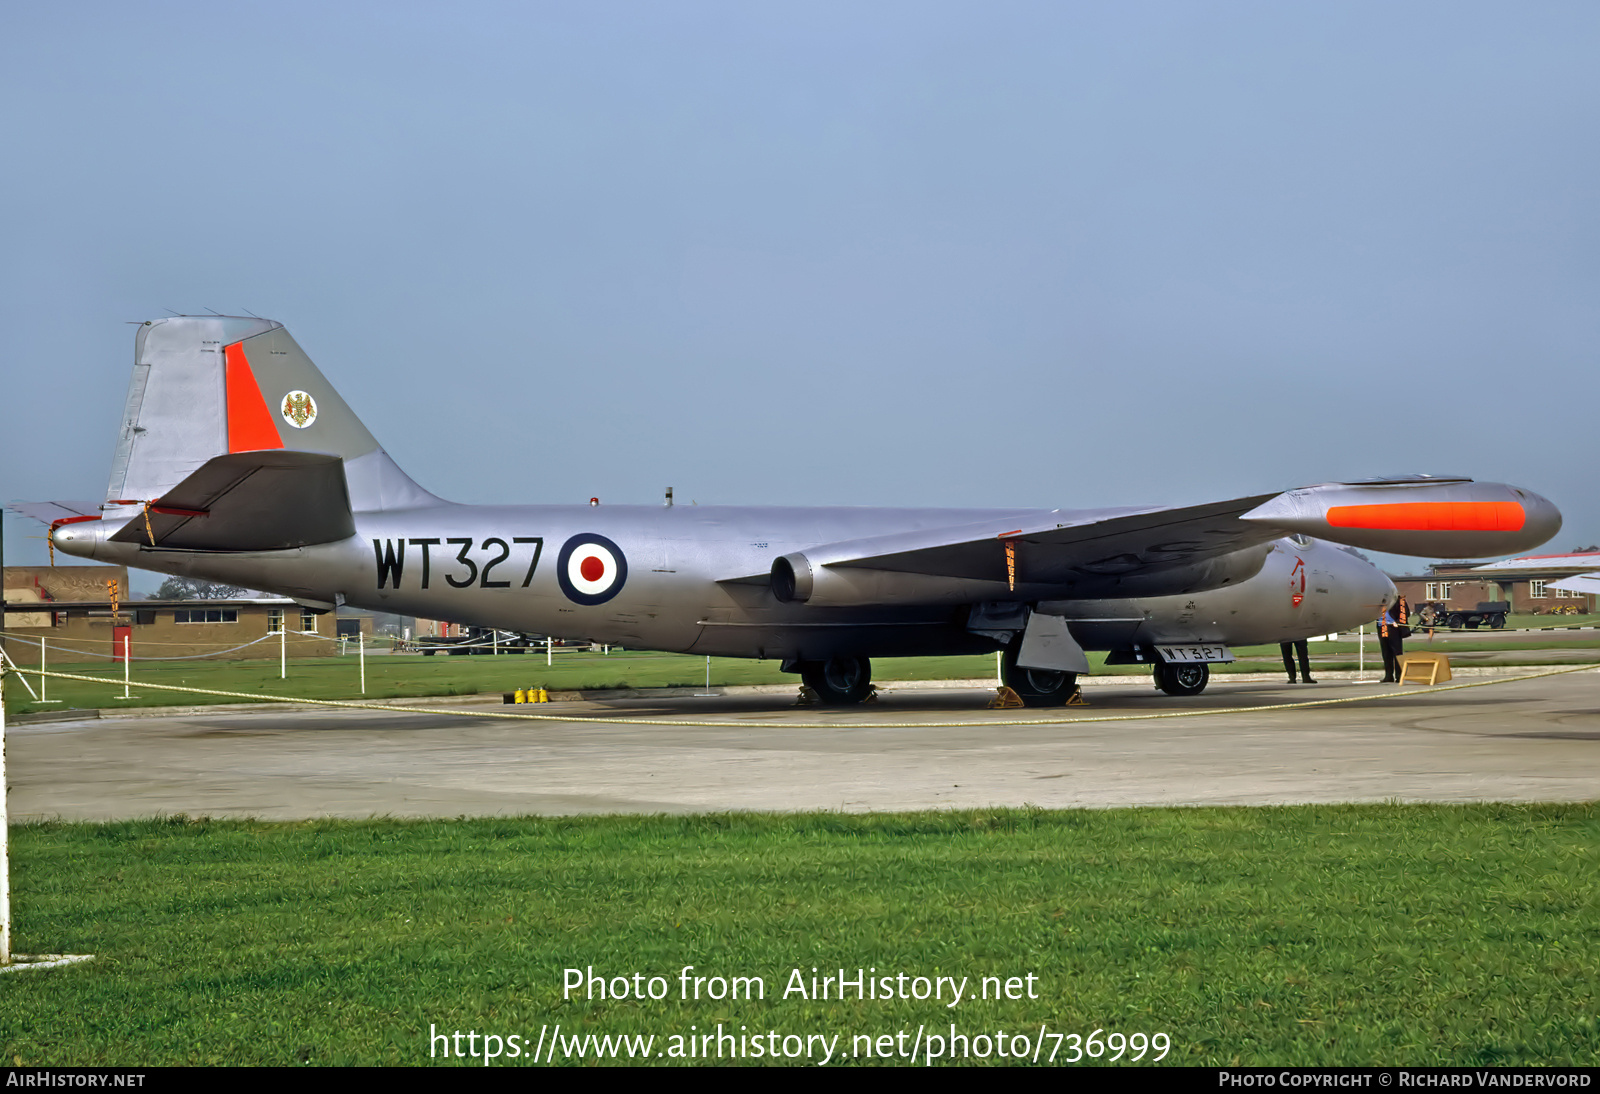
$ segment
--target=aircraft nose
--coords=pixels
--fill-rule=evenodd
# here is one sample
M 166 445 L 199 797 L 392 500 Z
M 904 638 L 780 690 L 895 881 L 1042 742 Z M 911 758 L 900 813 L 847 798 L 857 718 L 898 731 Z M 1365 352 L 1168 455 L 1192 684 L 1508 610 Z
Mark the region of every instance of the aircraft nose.
M 1399 596 L 1392 580 L 1375 565 L 1349 552 L 1336 549 L 1339 560 L 1339 585 L 1345 594 L 1342 598 L 1340 628 L 1351 627 L 1377 618 L 1386 606 Z
M 1398 599 L 1398 591 L 1392 580 L 1375 566 L 1368 565 L 1368 593 L 1367 602 L 1374 605 L 1375 609 L 1371 614 L 1375 617 L 1386 606 Z

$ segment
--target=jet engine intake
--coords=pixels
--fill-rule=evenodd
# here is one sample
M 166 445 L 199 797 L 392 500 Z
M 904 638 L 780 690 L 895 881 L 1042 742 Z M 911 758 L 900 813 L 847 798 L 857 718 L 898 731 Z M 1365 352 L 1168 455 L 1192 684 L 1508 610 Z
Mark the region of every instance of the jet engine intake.
M 840 563 L 822 564 L 804 553 L 796 552 L 775 558 L 769 576 L 769 589 L 780 603 L 805 603 L 813 607 L 861 607 L 906 604 L 965 604 L 1006 595 L 1006 582 L 891 571 Z M 1018 589 L 1019 598 L 1030 590 Z
M 770 586 L 773 594 L 781 603 L 804 602 L 809 600 L 813 592 L 814 582 L 811 564 L 803 553 L 796 552 L 776 558 L 771 567 Z

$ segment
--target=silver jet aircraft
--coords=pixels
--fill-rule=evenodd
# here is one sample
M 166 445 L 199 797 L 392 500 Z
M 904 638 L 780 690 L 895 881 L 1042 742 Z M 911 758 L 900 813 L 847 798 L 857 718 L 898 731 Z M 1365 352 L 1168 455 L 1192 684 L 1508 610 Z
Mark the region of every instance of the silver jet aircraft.
M 1088 666 L 1085 650 L 1107 650 L 1109 664 L 1149 663 L 1157 686 L 1174 695 L 1197 695 L 1233 645 L 1273 643 L 1346 629 L 1375 618 L 1396 594 L 1386 575 L 1341 545 L 1433 557 L 1480 557 L 1525 552 L 1555 535 L 1562 518 L 1550 501 L 1511 485 L 1422 476 L 1324 485 L 1177 508 L 987 510 L 674 506 L 472 506 L 449 503 L 421 488 L 397 466 L 280 323 L 251 317 L 177 317 L 144 323 L 137 332 L 134 370 L 105 502 L 20 504 L 13 507 L 48 522 L 54 547 L 71 555 L 272 591 L 321 611 L 341 605 L 645 649 L 779 660 L 829 704 L 858 703 L 871 693 L 870 657 L 1001 652 L 1003 677 L 1030 706 L 1063 704 Z

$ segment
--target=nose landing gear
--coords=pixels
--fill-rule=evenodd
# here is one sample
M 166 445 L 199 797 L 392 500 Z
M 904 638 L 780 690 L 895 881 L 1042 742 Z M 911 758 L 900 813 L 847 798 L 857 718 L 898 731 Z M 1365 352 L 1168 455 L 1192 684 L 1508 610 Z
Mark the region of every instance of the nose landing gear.
M 1197 695 L 1204 691 L 1209 681 L 1209 667 L 1206 663 L 1192 664 L 1172 664 L 1157 662 L 1154 666 L 1154 680 L 1156 688 L 1171 696 L 1180 697 Z

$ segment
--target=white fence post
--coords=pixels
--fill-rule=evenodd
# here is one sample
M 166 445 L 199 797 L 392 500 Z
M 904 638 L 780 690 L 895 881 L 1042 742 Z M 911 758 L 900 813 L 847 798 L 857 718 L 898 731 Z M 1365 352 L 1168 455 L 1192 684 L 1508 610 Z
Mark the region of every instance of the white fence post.
M 9 883 L 9 827 L 6 798 L 4 685 L 8 673 L 6 664 L 0 662 L 0 965 L 9 965 L 11 961 L 11 917 Z

